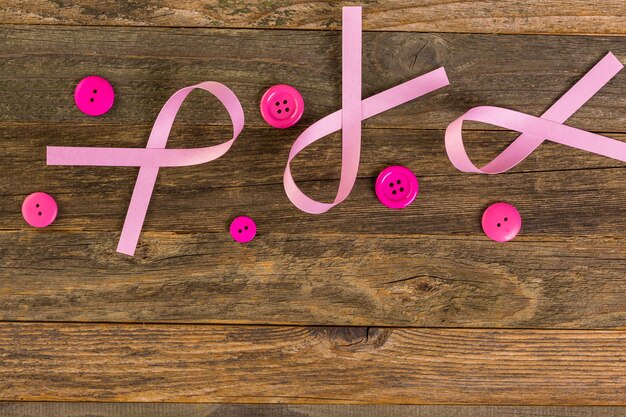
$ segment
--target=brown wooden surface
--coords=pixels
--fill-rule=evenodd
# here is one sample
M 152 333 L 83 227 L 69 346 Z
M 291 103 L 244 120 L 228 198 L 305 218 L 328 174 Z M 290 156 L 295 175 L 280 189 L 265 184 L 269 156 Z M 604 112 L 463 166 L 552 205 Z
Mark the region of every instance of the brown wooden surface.
M 283 194 L 282 175 L 286 158 L 298 128 L 282 131 L 265 127 L 255 107 L 264 88 L 278 81 L 282 71 L 303 90 L 307 104 L 306 126 L 338 107 L 337 34 L 325 32 L 245 31 L 194 29 L 96 28 L 9 26 L 2 28 L 8 62 L 4 70 L 7 79 L 2 122 L 8 180 L 2 184 L 0 249 L 10 278 L 3 282 L 4 288 L 17 288 L 0 307 L 4 320 L 109 321 L 155 321 L 348 325 L 596 328 L 625 326 L 626 208 L 622 202 L 626 181 L 620 162 L 548 143 L 510 174 L 490 177 L 460 174 L 447 160 L 442 139 L 446 124 L 470 106 L 487 103 L 541 113 L 608 49 L 626 56 L 626 38 L 525 36 L 523 46 L 513 36 L 457 35 L 417 35 L 409 33 L 367 33 L 369 50 L 365 67 L 367 95 L 444 64 L 455 85 L 366 122 L 360 177 L 349 200 L 323 217 L 298 212 Z M 161 171 L 136 258 L 115 254 L 114 250 L 136 175 L 136 168 L 45 167 L 45 145 L 145 146 L 150 120 L 188 72 L 197 80 L 215 78 L 230 84 L 242 98 L 249 126 L 228 156 L 209 164 Z M 199 93 L 183 108 L 170 146 L 196 147 L 225 140 L 230 132 L 223 109 Z M 293 167 L 305 190 L 327 199 L 333 195 L 341 159 L 338 134 L 306 150 Z M 620 140 L 626 107 L 625 74 L 620 74 L 570 120 L 573 125 L 609 133 Z M 415 205 L 401 212 L 391 212 L 377 202 L 371 187 L 378 172 L 391 162 L 407 165 L 418 174 L 423 190 Z M 71 99 L 72 82 L 96 68 L 113 80 L 120 97 L 110 115 L 91 120 L 76 111 Z M 513 201 L 523 212 L 525 233 L 511 245 L 494 245 L 483 236 L 478 219 L 486 206 L 495 200 Z M 41 189 L 58 197 L 62 211 L 54 227 L 43 230 L 26 229 L 18 208 L 25 194 Z M 472 157 L 485 162 L 515 135 L 475 125 L 466 135 Z M 231 218 L 244 212 L 257 219 L 261 238 L 244 247 L 234 244 L 225 230 Z M 388 43 L 425 46 L 417 55 L 385 50 Z M 505 51 L 513 51 L 494 77 L 467 77 L 465 73 L 489 74 Z M 295 50 L 267 47 L 287 37 Z M 579 297 L 579 288 L 593 288 L 585 298 Z M 221 62 L 218 75 L 207 61 Z M 154 73 L 171 80 L 153 83 Z M 55 281 L 42 273 L 42 269 L 54 271 Z M 188 50 L 194 50 L 194 58 L 185 66 Z M 104 53 L 85 57 L 86 48 Z M 468 52 L 481 49 L 480 59 Z M 258 84 L 259 65 L 265 66 Z M 232 50 L 247 58 L 237 60 Z
M 9 415 L 13 417 L 185 417 L 356 417 L 364 417 L 621 417 L 626 416 L 626 408 L 609 407 L 509 406 L 437 406 L 393 405 L 297 405 L 275 404 L 219 404 L 159 403 L 110 403 L 8 402 L 4 403 L 0 402 L 0 415 Z
M 0 400 L 257 402 L 280 403 L 599 405 L 626 405 L 626 179 L 623 163 L 547 142 L 510 173 L 494 176 L 463 175 L 446 158 L 442 135 L 448 123 L 474 105 L 490 104 L 539 115 L 609 50 L 626 63 L 625 36 L 546 36 L 521 33 L 624 34 L 624 2 L 444 2 L 436 0 L 415 7 L 406 2 L 370 2 L 364 11 L 364 97 L 444 65 L 453 85 L 364 122 L 362 160 L 357 182 L 349 200 L 323 216 L 308 216 L 294 208 L 283 193 L 282 174 L 291 143 L 303 128 L 340 107 L 340 36 L 337 30 L 341 6 L 320 2 L 117 2 L 0 2 L 0 254 Z M 161 170 L 135 258 L 114 253 L 136 175 L 136 168 L 45 167 L 45 145 L 144 147 L 153 121 L 164 101 L 179 87 L 207 80 L 223 81 L 240 96 L 246 115 L 246 129 L 228 155 L 207 165 Z M 168 147 L 191 147 L 219 143 L 230 135 L 227 114 L 213 99 L 195 92 L 182 109 Z M 626 141 L 626 74 L 622 72 L 566 123 Z M 339 175 L 339 135 L 333 135 L 303 152 L 294 165 L 294 175 L 305 191 L 320 199 L 332 200 Z M 267 127 L 258 113 L 258 101 L 265 88 L 281 82 L 293 84 L 304 94 L 306 113 L 298 127 L 282 131 Z M 373 180 L 386 165 L 406 164 L 419 176 L 421 194 L 411 207 L 397 213 L 382 207 L 373 194 Z M 371 408 L 367 415 L 620 415 L 621 408 L 484 408 Z M 77 81 L 94 72 L 111 80 L 118 95 L 111 113 L 91 119 L 76 110 L 71 93 Z M 518 206 L 525 224 L 517 240 L 501 246 L 489 241 L 480 230 L 480 215 L 490 203 L 503 200 Z M 51 414 L 146 413 L 151 405 L 88 406 L 0 403 L 0 415 Z M 189 415 L 351 415 L 359 409 L 205 405 Z M 25 195 L 46 190 L 58 200 L 61 213 L 53 226 L 39 231 L 26 226 L 19 211 Z M 465 135 L 471 157 L 486 163 L 516 135 L 488 125 L 467 124 Z M 251 214 L 259 226 L 259 235 L 250 245 L 235 245 L 226 231 L 231 218 Z M 515 35 L 463 33 L 416 33 L 421 32 L 509 32 Z M 155 408 L 166 416 L 182 408 Z
M 536 331 L 461 329 L 406 329 L 307 327 L 219 326 L 168 325 L 52 324 L 8 324 L 0 325 L 0 349 L 3 365 L 0 371 L 5 400 L 34 400 L 218 402 L 371 403 L 374 397 L 377 403 L 418 404 L 425 403 L 552 405 L 562 403 L 600 405 L 622 405 L 626 390 L 626 334 L 614 331 Z
M 118 2 L 86 0 L 80 2 L 45 0 L 17 1 L 3 0 L 4 5 L 0 10 L 0 20 L 8 23 L 49 24 L 166 26 L 270 28 L 339 29 L 341 22 L 341 5 L 364 5 L 364 30 L 435 32 L 524 33 L 626 34 L 626 8 L 622 0 L 589 1 L 585 0 L 506 0 L 460 1 L 434 0 L 425 1 L 399 0 L 338 1 L 332 2 L 317 0 L 300 1 L 286 0 L 271 1 L 255 0 L 151 0 L 140 2 Z

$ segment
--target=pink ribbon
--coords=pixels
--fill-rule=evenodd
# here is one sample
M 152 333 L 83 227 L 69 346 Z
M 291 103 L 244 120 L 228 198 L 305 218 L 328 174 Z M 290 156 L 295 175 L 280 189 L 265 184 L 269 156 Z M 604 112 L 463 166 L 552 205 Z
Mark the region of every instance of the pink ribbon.
M 361 58 L 362 52 L 361 29 L 361 7 L 344 7 L 342 19 L 342 109 L 321 119 L 303 131 L 292 146 L 284 174 L 284 186 L 286 194 L 293 204 L 304 212 L 315 214 L 323 213 L 345 200 L 350 193 L 356 180 L 359 166 L 361 142 L 361 121 L 431 92 L 449 84 L 444 68 L 440 68 L 363 100 L 361 100 Z M 291 173 L 290 163 L 302 150 L 318 140 L 341 129 L 342 131 L 342 161 L 340 181 L 338 191 L 332 204 L 315 201 L 303 193 L 296 184 Z
M 592 97 L 624 67 L 613 54 L 609 53 L 600 61 L 540 117 L 498 107 L 482 106 L 471 109 L 448 126 L 445 135 L 445 143 L 448 156 L 455 167 L 464 172 L 471 172 L 487 174 L 495 174 L 507 171 L 522 161 L 547 139 L 551 141 L 626 162 L 626 143 L 617 140 L 562 124 Z M 462 124 L 467 120 L 486 123 L 522 133 L 507 148 L 489 163 L 481 168 L 474 165 L 469 158 L 464 147 L 462 135 Z
M 117 251 L 129 255 L 133 255 L 139 238 L 158 173 L 160 167 L 174 167 L 187 166 L 205 163 L 219 158 L 228 151 L 244 127 L 244 116 L 242 107 L 236 96 L 228 87 L 216 82 L 204 82 L 199 84 L 182 88 L 173 94 L 162 108 L 154 123 L 146 148 L 110 148 L 88 147 L 47 147 L 47 165 L 113 166 L 125 166 L 140 167 L 135 187 L 133 192 L 120 238 Z M 189 149 L 165 149 L 171 128 L 181 105 L 193 89 L 202 89 L 217 97 L 229 113 L 233 127 L 233 137 L 228 141 L 215 146 Z

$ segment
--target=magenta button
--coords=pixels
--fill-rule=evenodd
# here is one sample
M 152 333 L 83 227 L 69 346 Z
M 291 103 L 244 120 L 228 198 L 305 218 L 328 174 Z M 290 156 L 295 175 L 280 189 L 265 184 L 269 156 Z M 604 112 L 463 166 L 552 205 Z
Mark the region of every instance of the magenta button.
M 58 212 L 58 207 L 56 202 L 53 197 L 43 192 L 36 192 L 26 197 L 22 205 L 22 214 L 26 222 L 33 227 L 42 228 L 47 226 L 54 222 Z
M 261 100 L 260 107 L 262 116 L 267 123 L 274 127 L 283 129 L 295 125 L 300 119 L 304 111 L 304 102 L 302 96 L 294 87 L 283 84 L 270 87 L 264 94 Z
M 419 190 L 419 186 L 417 178 L 408 168 L 401 166 L 389 166 L 380 173 L 375 184 L 375 191 L 377 196 L 381 203 L 390 208 L 397 209 L 401 209 L 411 204 L 417 196 Z
M 255 237 L 256 233 L 256 225 L 253 220 L 249 217 L 245 216 L 239 216 L 233 220 L 230 226 L 230 233 L 234 240 L 241 243 L 245 243 L 251 241 Z
M 485 211 L 482 218 L 482 227 L 486 235 L 491 239 L 498 242 L 505 242 L 514 239 L 520 231 L 522 223 L 521 217 L 518 211 L 513 205 L 502 202 L 490 205 Z
M 76 87 L 74 94 L 75 103 L 80 110 L 84 113 L 91 116 L 99 116 L 109 111 L 113 105 L 115 96 L 114 91 L 110 83 L 104 78 L 97 76 L 89 76 L 80 81 Z

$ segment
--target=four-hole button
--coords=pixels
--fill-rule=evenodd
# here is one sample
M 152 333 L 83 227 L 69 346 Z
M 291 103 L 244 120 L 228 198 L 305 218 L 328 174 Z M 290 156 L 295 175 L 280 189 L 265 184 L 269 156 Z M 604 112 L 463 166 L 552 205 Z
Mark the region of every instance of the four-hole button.
M 304 102 L 301 94 L 294 87 L 283 84 L 270 87 L 264 94 L 261 100 L 260 107 L 262 116 L 267 123 L 276 128 L 287 128 L 292 126 L 299 121 L 304 111 Z
M 381 203 L 390 208 L 397 209 L 403 208 L 411 204 L 418 194 L 419 188 L 419 184 L 415 175 L 407 168 L 403 166 L 391 166 L 384 169 L 379 175 L 375 184 L 375 191 L 377 196 Z

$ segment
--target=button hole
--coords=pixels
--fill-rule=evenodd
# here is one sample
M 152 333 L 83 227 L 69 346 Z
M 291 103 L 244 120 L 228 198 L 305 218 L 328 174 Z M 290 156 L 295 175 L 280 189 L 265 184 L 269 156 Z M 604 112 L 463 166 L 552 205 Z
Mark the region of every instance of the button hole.
M 36 204 L 36 208 L 39 208 L 41 206 L 38 204 Z
M 404 190 L 403 186 L 402 188 L 401 186 L 399 190 L 401 191 L 399 192 L 401 192 L 405 191 Z
M 94 89 L 93 92 L 95 94 L 97 94 L 97 89 Z
M 394 186 L 394 183 L 391 183 L 389 184 L 391 188 L 392 187 Z
M 401 184 L 401 181 L 399 180 L 397 180 L 397 184 Z
M 90 102 L 94 102 L 94 98 L 92 98 L 91 97 Z
M 38 212 L 38 215 L 41 216 L 42 216 L 42 212 Z
M 275 102 L 275 105 L 278 106 L 280 105 L 280 102 L 276 101 L 278 102 Z
M 289 112 L 289 108 L 285 108 L 285 111 L 288 112 Z
M 248 226 L 245 226 L 244 229 L 247 230 L 248 230 Z
M 507 216 L 506 218 L 505 216 L 504 221 L 507 222 L 508 220 Z
M 276 112 L 279 114 L 283 113 L 282 112 L 280 109 Z
M 239 228 L 238 233 L 240 233 L 241 235 L 242 231 L 241 228 L 240 230 Z
M 283 104 L 287 104 L 289 102 L 287 100 L 283 100 Z
M 392 192 L 393 195 L 396 195 L 397 192 L 394 190 Z
M 498 228 L 502 226 L 501 225 L 500 223 L 497 223 L 497 226 Z

